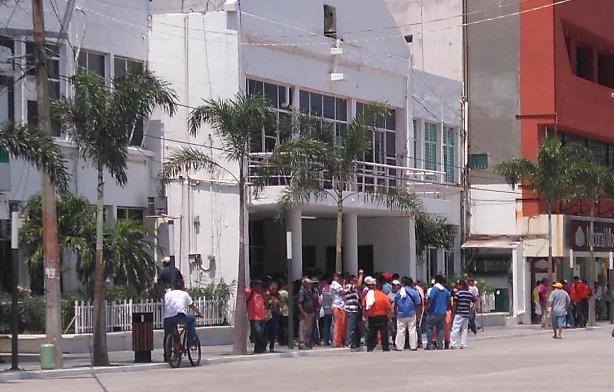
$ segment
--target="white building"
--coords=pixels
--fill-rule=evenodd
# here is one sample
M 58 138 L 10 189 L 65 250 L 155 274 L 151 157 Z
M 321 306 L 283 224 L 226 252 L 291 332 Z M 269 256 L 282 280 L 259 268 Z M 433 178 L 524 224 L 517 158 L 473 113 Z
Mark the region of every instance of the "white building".
M 145 65 L 172 84 L 183 106 L 173 118 L 158 113 L 136 134 L 129 152 L 128 185 L 119 189 L 109 177 L 105 185 L 105 204 L 112 217 L 139 217 L 155 226 L 168 254 L 167 224 L 174 219 L 174 253 L 189 285 L 195 286 L 223 278 L 228 282 L 236 278 L 238 254 L 238 190 L 226 176 L 204 172 L 178 178 L 167 188 L 168 209 L 166 218 L 147 218 L 148 197 L 156 195 L 155 176 L 169 153 L 186 144 L 201 146 L 221 161 L 219 141 L 210 136 L 211 130 L 204 127 L 195 139 L 185 129 L 189 110 L 209 98 L 231 98 L 241 91 L 264 94 L 271 99 L 278 114 L 300 110 L 325 118 L 340 130 L 366 102 L 387 101 L 394 111 L 374 137 L 375 151 L 353 190 L 359 191 L 371 183 L 380 186 L 403 186 L 421 196 L 429 213 L 446 216 L 453 224 L 459 224 L 459 191 L 462 142 L 460 115 L 453 108 L 459 107 L 460 83 L 411 70 L 411 48 L 395 28 L 395 21 L 382 1 L 284 2 L 266 0 L 235 2 L 208 2 L 192 11 L 180 2 L 157 3 L 141 0 L 127 4 L 119 0 L 92 2 L 78 0 L 63 31 L 58 20 L 64 19 L 66 3 L 61 2 L 57 18 L 49 1 L 44 2 L 53 73 L 52 79 L 57 93 L 70 93 L 67 79 L 80 65 L 109 79 L 122 70 Z M 344 269 L 355 273 L 359 266 L 369 271 L 398 272 L 423 279 L 435 273 L 448 273 L 460 270 L 459 241 L 453 256 L 440 249 L 429 252 L 424 264 L 415 258 L 414 224 L 410 218 L 364 201 L 358 192 L 345 203 Z M 32 18 L 27 1 L 12 15 L 0 14 L 0 33 L 4 65 L 0 69 L 2 80 L 14 89 L 0 89 L 0 121 L 8 119 L 24 123 L 35 120 L 36 98 L 32 76 L 26 76 Z M 293 277 L 300 277 L 306 269 L 332 270 L 334 263 L 335 204 L 325 201 L 294 208 L 287 223 L 293 234 Z M 274 220 L 280 187 L 269 187 L 262 196 L 249 202 L 248 250 L 252 275 L 286 273 L 285 227 Z M 19 161 L 10 161 L 10 189 L 4 189 L 4 212 L 10 202 L 23 203 L 40 189 L 40 177 L 34 168 Z M 77 157 L 75 148 L 58 133 L 57 140 L 66 153 L 73 176 L 72 190 L 95 201 L 95 176 L 92 167 Z M 64 279 L 65 289 L 74 289 L 78 284 L 75 274 L 67 274 Z M 262 153 L 278 140 L 275 135 L 263 135 Z M 393 33 L 386 39 L 376 32 L 383 29 Z M 237 166 L 227 162 L 228 168 L 235 171 Z M 75 260 L 67 258 L 69 269 Z
M 148 0 L 131 0 L 129 12 L 122 0 L 99 2 L 77 0 L 73 9 L 67 11 L 67 1 L 54 2 L 46 0 L 44 4 L 52 95 L 70 93 L 68 79 L 80 66 L 109 80 L 116 75 L 129 69 L 145 66 L 148 55 Z M 31 2 L 22 1 L 16 7 L 9 1 L 6 6 L 0 6 L 0 123 L 9 120 L 19 123 L 37 124 L 37 110 L 35 80 L 32 71 L 33 59 Z M 135 132 L 128 158 L 128 184 L 122 189 L 107 175 L 105 182 L 105 206 L 109 215 L 120 219 L 126 217 L 144 219 L 149 196 L 155 194 L 156 186 L 154 180 L 158 170 L 151 163 L 160 160 L 150 143 L 155 135 L 145 123 L 145 133 L 152 137 L 144 138 L 142 132 Z M 20 160 L 10 160 L 8 172 L 4 171 L 0 174 L 9 186 L 0 189 L 0 219 L 6 219 L 8 204 L 12 202 L 22 204 L 31 196 L 40 192 L 41 180 L 37 170 Z M 96 199 L 96 175 L 93 167 L 78 157 L 76 148 L 62 136 L 56 127 L 56 141 L 65 153 L 72 178 L 71 190 L 85 196 L 94 204 Z M 64 261 L 69 273 L 65 273 L 63 281 L 64 289 L 71 290 L 77 288 L 79 283 L 74 272 L 75 259 L 67 256 Z M 1 257 L 5 266 L 10 266 L 10 245 L 5 235 L 0 239 Z M 27 268 L 21 268 L 21 284 L 28 285 Z M 8 220 L 3 220 L 1 233 L 8 233 Z M 65 17 L 67 22 L 62 30 L 61 23 Z M 8 271 L 3 277 L 10 279 Z
M 301 110 L 326 119 L 340 129 L 366 103 L 385 100 L 393 107 L 393 113 L 374 137 L 375 153 L 353 190 L 358 191 L 370 181 L 383 186 L 404 186 L 421 195 L 428 212 L 447 216 L 456 225 L 459 221 L 459 160 L 461 156 L 460 116 L 445 106 L 458 105 L 461 85 L 442 78 L 429 79 L 430 75 L 419 74 L 427 83 L 415 81 L 410 66 L 410 48 L 397 30 L 391 28 L 395 23 L 384 3 L 379 1 L 285 2 L 262 0 L 241 2 L 227 1 L 222 11 L 203 13 L 154 14 L 150 39 L 150 68 L 174 86 L 184 107 L 176 117 L 157 116 L 164 130 L 163 157 L 185 144 L 202 146 L 216 159 L 222 159 L 211 130 L 204 127 L 196 137 L 189 136 L 185 122 L 191 108 L 210 98 L 231 98 L 241 91 L 262 94 L 271 99 L 274 111 L 280 114 Z M 178 178 L 168 187 L 169 215 L 174 217 L 176 254 L 183 271 L 190 271 L 189 283 L 193 285 L 219 278 L 233 279 L 237 274 L 238 245 L 238 193 L 229 176 L 202 172 Z M 249 200 L 249 227 L 244 228 L 249 242 L 250 276 L 286 273 L 285 230 L 293 233 L 292 276 L 298 278 L 307 270 L 315 268 L 330 272 L 334 270 L 335 204 L 328 200 L 295 207 L 287 220 L 287 228 L 274 220 L 280 187 L 271 186 L 258 198 Z M 359 192 L 347 200 L 344 209 L 344 269 L 355 273 L 359 267 L 369 271 L 388 271 L 415 276 L 427 274 L 427 267 L 418 265 L 415 255 L 414 223 L 410 218 L 366 202 Z M 448 271 L 443 250 L 435 251 L 428 274 Z M 276 143 L 276 135 L 263 135 L 262 153 Z M 385 40 L 373 31 L 385 28 L 395 33 Z M 413 123 L 415 113 L 417 138 L 414 144 Z M 450 98 L 450 92 L 455 90 L 457 98 Z M 460 258 L 446 258 L 458 264 Z M 422 86 L 418 94 L 414 90 L 416 85 Z M 415 102 L 421 102 L 424 107 L 418 109 Z M 237 170 L 233 163 L 227 163 L 229 168 Z

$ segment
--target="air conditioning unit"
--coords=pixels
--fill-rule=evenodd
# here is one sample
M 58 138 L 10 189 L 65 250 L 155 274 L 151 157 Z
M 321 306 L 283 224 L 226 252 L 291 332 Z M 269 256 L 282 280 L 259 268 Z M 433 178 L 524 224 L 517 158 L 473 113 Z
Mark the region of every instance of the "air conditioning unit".
M 155 196 L 151 196 L 153 197 L 148 197 L 148 216 L 156 216 L 167 215 L 168 212 L 167 197 Z

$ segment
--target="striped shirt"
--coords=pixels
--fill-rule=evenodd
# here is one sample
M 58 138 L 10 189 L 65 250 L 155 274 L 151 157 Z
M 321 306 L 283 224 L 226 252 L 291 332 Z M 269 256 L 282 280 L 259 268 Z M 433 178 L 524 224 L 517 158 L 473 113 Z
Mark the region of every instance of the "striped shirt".
M 322 306 L 324 310 L 324 315 L 328 315 L 332 314 L 332 308 L 334 299 L 334 295 L 329 285 L 322 290 Z
M 358 312 L 360 305 L 360 296 L 356 289 L 353 285 L 347 285 L 345 291 L 346 292 L 345 297 L 345 312 Z
M 461 289 L 454 294 L 454 299 L 456 306 L 456 315 L 463 317 L 470 318 L 470 309 L 472 304 L 475 300 L 475 298 L 471 292 L 465 289 Z

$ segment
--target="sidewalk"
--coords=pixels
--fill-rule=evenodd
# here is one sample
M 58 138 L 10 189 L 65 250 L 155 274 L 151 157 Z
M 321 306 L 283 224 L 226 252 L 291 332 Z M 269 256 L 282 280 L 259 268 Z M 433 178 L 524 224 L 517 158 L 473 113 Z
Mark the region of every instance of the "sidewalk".
M 144 364 L 134 364 L 134 353 L 130 351 L 109 352 L 111 367 L 91 367 L 89 354 L 64 354 L 64 369 L 58 370 L 41 370 L 39 354 L 19 355 L 19 366 L 22 371 L 10 371 L 0 372 L 0 383 L 12 380 L 57 377 L 81 376 L 91 374 L 152 370 L 168 368 L 170 366 L 163 362 L 163 350 L 153 350 L 152 355 L 152 363 Z M 256 355 L 250 354 L 243 356 L 232 356 L 232 345 L 223 345 L 221 346 L 203 346 L 201 366 L 206 365 L 278 358 L 287 358 L 307 356 L 337 355 L 350 353 L 350 350 L 345 348 L 335 349 L 328 346 L 317 346 L 311 350 L 297 351 L 282 347 L 277 348 L 275 353 L 262 354 Z M 474 341 L 484 341 L 519 338 L 541 334 L 551 333 L 550 329 L 544 329 L 537 325 L 520 325 L 511 327 L 486 327 L 484 331 L 479 331 L 477 335 L 470 333 L 469 340 Z M 1 353 L 0 357 L 6 362 L 0 365 L 0 370 L 10 368 L 10 353 Z M 182 362 L 182 367 L 191 367 L 186 357 Z M 611 324 L 602 323 L 595 328 L 605 328 Z M 571 329 L 567 331 L 584 331 L 584 329 Z M 247 350 L 253 349 L 249 345 Z

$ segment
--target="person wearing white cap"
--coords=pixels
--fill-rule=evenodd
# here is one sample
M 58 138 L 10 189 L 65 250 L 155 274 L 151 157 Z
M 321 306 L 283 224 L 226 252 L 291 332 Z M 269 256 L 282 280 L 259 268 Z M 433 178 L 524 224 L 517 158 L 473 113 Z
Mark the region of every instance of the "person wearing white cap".
M 159 280 L 170 288 L 172 284 L 173 276 L 173 270 L 174 272 L 174 278 L 176 282 L 181 282 L 183 286 L 183 277 L 179 269 L 171 265 L 171 259 L 168 255 L 161 260 L 163 266 Z

